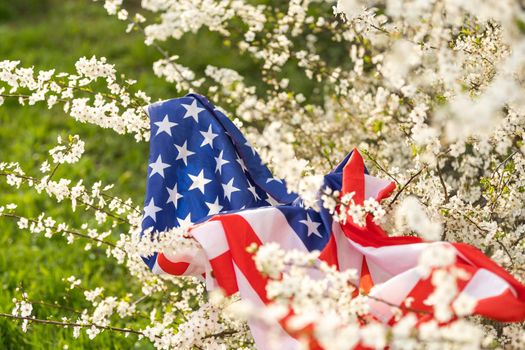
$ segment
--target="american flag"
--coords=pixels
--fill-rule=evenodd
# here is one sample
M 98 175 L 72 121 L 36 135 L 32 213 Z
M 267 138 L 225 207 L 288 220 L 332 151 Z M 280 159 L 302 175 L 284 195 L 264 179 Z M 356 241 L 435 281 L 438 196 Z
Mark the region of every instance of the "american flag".
M 234 124 L 225 115 L 201 95 L 191 94 L 185 97 L 157 103 L 148 107 L 151 123 L 150 154 L 143 225 L 144 230 L 152 227 L 160 232 L 184 224 L 200 222 L 220 212 L 273 205 L 280 203 L 292 203 L 298 196 L 288 192 L 282 179 L 274 178 L 266 166 L 262 165 L 260 157 Z M 157 254 L 144 259 L 151 269 L 158 268 Z
M 185 97 L 152 104 L 148 109 L 151 121 L 150 157 L 144 210 L 143 229 L 162 231 L 181 225 L 192 225 L 189 232 L 203 247 L 199 254 L 160 252 L 143 258 L 153 272 L 177 275 L 206 275 L 207 289 L 221 288 L 229 295 L 240 292 L 241 297 L 263 308 L 270 302 L 266 294 L 267 279 L 256 269 L 252 254 L 245 249 L 252 244 L 278 243 L 286 250 L 321 251 L 320 259 L 334 265 L 340 270 L 355 269 L 358 277 L 353 283 L 374 297 L 370 301 L 370 314 L 384 323 L 393 322 L 392 305 L 402 305 L 407 298 L 414 298 L 412 306 L 418 310 L 433 311 L 424 301 L 433 290 L 428 278 L 421 276 L 417 268 L 419 257 L 423 250 L 434 245 L 445 245 L 455 250 L 457 257 L 456 265 L 470 273 L 470 277 L 459 286 L 459 290 L 477 301 L 474 313 L 501 321 L 521 321 L 525 319 L 525 287 L 499 266 L 475 248 L 465 244 L 441 242 L 425 242 L 415 237 L 389 237 L 369 216 L 364 227 L 357 226 L 350 220 L 345 224 L 336 223 L 325 208 L 318 211 L 305 208 L 296 194 L 288 192 L 284 181 L 274 177 L 238 129 L 225 115 L 202 96 L 191 94 Z M 395 188 L 394 183 L 368 175 L 362 157 L 355 149 L 333 171 L 326 175 L 323 186 L 346 193 L 354 192 L 354 199 L 358 205 L 371 196 L 379 201 L 389 196 Z M 250 327 L 258 349 L 271 349 L 267 333 L 270 325 L 251 320 Z M 299 343 L 283 324 L 279 323 L 272 326 L 279 331 L 278 341 L 283 349 L 300 349 Z

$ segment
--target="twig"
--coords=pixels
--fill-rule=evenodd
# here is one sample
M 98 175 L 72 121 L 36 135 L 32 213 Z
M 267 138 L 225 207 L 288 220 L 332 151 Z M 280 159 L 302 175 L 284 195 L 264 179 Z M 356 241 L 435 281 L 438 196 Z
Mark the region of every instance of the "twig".
M 56 231 L 58 229 L 55 227 L 50 227 L 48 228 L 52 228 L 58 233 L 62 233 L 60 232 L 71 234 L 75 236 L 95 241 L 109 246 L 116 249 L 116 245 L 111 242 L 104 240 L 92 237 L 86 234 L 77 231 L 67 230 Z M 2 216 L 17 219 L 27 219 L 29 222 L 37 224 L 39 223 L 39 221 L 14 214 L 10 213 L 2 213 L 0 216 Z
M 211 334 L 204 336 L 204 339 L 206 339 L 214 337 L 229 336 L 238 333 L 237 331 L 233 330 L 225 330 L 219 333 Z
M 84 200 L 78 199 L 77 198 L 78 203 L 79 203 L 86 206 L 91 208 L 96 211 L 102 212 L 115 219 L 123 223 L 131 224 L 129 221 L 97 206 L 83 201 Z M 29 176 L 16 174 L 14 173 L 5 173 L 1 172 L 0 176 L 13 176 L 29 181 L 37 182 L 41 182 L 43 180 L 41 179 Z
M 72 308 L 57 304 L 50 303 L 42 301 L 40 301 L 26 300 L 30 303 L 34 305 L 39 305 L 51 307 L 58 309 L 63 310 L 69 311 L 80 315 L 82 314 L 82 312 L 74 309 Z
M 112 196 L 108 194 L 101 192 L 101 195 L 112 200 L 115 200 L 119 202 L 123 205 L 136 212 L 140 214 L 142 213 L 140 210 L 133 206 L 126 203 L 121 199 L 117 197 Z
M 163 57 L 165 60 L 171 63 L 173 60 L 170 55 L 170 54 L 154 41 L 151 44 Z M 189 87 L 193 87 L 193 82 L 185 78 L 185 77 L 176 66 L 177 65 L 172 65 L 173 68 L 178 74 L 182 79 L 183 81 L 187 83 Z M 146 32 L 144 28 L 136 21 L 132 19 L 130 21 L 135 27 L 139 29 L 144 36 L 146 36 Z
M 512 256 L 505 245 L 501 242 L 498 238 L 494 237 L 496 241 L 501 247 L 505 252 L 509 258 L 511 262 L 511 267 L 515 266 L 514 265 L 514 260 Z M 479 226 L 479 224 L 472 220 L 468 215 L 464 214 L 462 214 L 463 216 L 480 231 L 482 231 L 486 233 L 489 231 Z
M 491 178 L 493 178 L 495 174 L 499 169 L 500 167 L 505 165 L 513 156 L 519 152 L 519 150 L 517 150 L 513 152 L 500 163 L 494 170 L 491 175 Z
M 396 194 L 393 198 L 389 204 L 389 208 L 390 207 L 393 205 L 400 195 L 414 179 L 420 175 L 427 167 L 426 165 L 422 168 L 416 173 L 410 177 L 410 178 L 401 188 Z
M 124 333 L 130 333 L 139 335 L 147 337 L 145 333 L 135 330 L 127 328 L 123 328 L 110 326 L 103 326 L 92 323 L 84 324 L 72 322 L 66 322 L 51 320 L 41 319 L 29 317 L 20 316 L 4 313 L 0 313 L 0 317 L 22 320 L 27 320 L 33 323 L 38 323 L 43 324 L 60 326 L 65 327 L 76 327 L 89 328 L 94 327 L 99 329 L 119 332 Z
M 443 178 L 439 164 L 439 160 L 437 160 L 436 169 L 442 188 L 443 186 L 444 199 L 444 203 L 448 203 L 449 199 L 449 196 L 447 188 L 445 182 Z
M 58 168 L 61 164 L 62 163 L 57 162 L 57 163 L 50 174 L 48 178 L 50 181 L 56 172 Z M 73 144 L 71 141 L 66 149 L 65 153 L 68 153 L 71 149 L 73 145 Z
M 20 98 L 27 99 L 31 96 L 27 95 L 15 94 L 0 94 L 0 97 L 11 98 L 9 97 L 16 98 Z
M 400 185 L 399 181 L 392 175 L 386 170 L 382 167 L 376 159 L 372 157 L 368 151 L 364 150 L 363 152 L 379 169 L 393 180 L 395 181 L 398 186 Z

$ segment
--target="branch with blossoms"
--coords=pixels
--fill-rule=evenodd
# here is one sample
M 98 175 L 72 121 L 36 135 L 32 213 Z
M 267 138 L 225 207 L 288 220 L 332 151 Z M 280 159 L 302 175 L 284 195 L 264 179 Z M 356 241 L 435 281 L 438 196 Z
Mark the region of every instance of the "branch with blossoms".
M 125 334 L 126 336 L 130 334 L 136 335 L 140 338 L 144 337 L 149 338 L 154 338 L 159 341 L 163 341 L 163 337 L 159 335 L 149 333 L 147 330 L 144 331 L 118 327 L 102 325 L 94 323 L 84 322 L 77 322 L 65 321 L 63 317 L 61 321 L 49 319 L 41 319 L 31 316 L 34 302 L 23 300 L 17 302 L 12 314 L 0 313 L 0 317 L 22 321 L 22 328 L 26 332 L 30 324 L 39 324 L 48 325 L 66 328 L 73 328 L 77 335 L 80 329 L 88 329 L 88 334 L 91 338 L 101 331 L 108 331 Z M 227 329 L 217 333 L 207 333 L 202 339 L 227 338 L 235 335 L 239 331 Z M 52 305 L 54 304 L 38 303 L 42 305 Z M 28 296 L 24 294 L 24 299 Z M 196 348 L 200 348 L 197 344 Z
M 149 136 L 149 120 L 143 106 L 150 103 L 150 98 L 142 91 L 133 92 L 128 91 L 135 81 L 127 80 L 122 82 L 117 79 L 114 66 L 105 62 L 105 58 L 98 59 L 94 56 L 90 59 L 83 57 L 75 64 L 76 74 L 62 73 L 55 73 L 54 70 L 41 71 L 35 76 L 33 68 L 19 68 L 20 61 L 0 61 L 0 81 L 5 86 L 0 86 L 0 95 L 5 98 L 17 98 L 19 103 L 31 105 L 44 101 L 50 109 L 60 101 L 63 105 L 63 110 L 77 121 L 84 123 L 88 122 L 106 128 L 110 128 L 120 134 L 129 133 L 134 134 L 137 141 L 147 140 Z M 104 81 L 106 91 L 100 90 L 95 91 L 88 85 Z M 4 101 L 3 97 L 0 101 L 0 106 Z M 87 94 L 92 97 L 83 97 Z M 8 88 L 8 94 L 4 93 Z

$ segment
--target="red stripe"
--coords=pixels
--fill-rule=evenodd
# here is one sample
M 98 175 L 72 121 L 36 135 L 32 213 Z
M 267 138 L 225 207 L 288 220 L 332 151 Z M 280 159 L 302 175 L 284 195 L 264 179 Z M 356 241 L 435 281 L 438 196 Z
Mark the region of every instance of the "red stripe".
M 354 148 L 351 156 L 347 163 L 343 168 L 342 191 L 341 195 L 348 194 L 346 193 L 354 192 L 354 196 L 353 199 L 356 204 L 362 204 L 364 201 L 365 178 L 364 177 L 364 163 L 362 158 L 358 151 Z
M 390 237 L 385 234 L 383 230 L 376 225 L 370 225 L 370 222 L 364 227 L 360 227 L 348 222 L 345 224 L 341 225 L 344 233 L 349 239 L 365 247 L 375 247 L 377 248 L 385 246 L 402 245 L 406 244 L 425 243 L 421 238 L 412 236 L 398 236 Z
M 236 278 L 235 272 L 232 261 L 232 257 L 230 251 L 226 251 L 226 252 L 212 259 L 210 259 L 210 263 L 213 270 L 212 275 L 217 281 L 219 285 L 229 297 L 231 295 L 238 291 L 238 286 Z
M 474 310 L 474 314 L 479 315 L 496 320 L 506 322 L 517 322 L 522 321 L 525 317 L 525 303 L 514 296 L 508 288 L 500 295 L 479 300 Z M 409 306 L 413 309 L 433 313 L 433 306 L 426 305 L 425 301 L 434 290 L 434 286 L 431 284 L 431 277 L 420 280 L 409 293 L 406 298 L 412 297 L 414 302 Z M 457 279 L 458 296 L 463 291 L 479 268 L 459 262 L 454 265 L 454 267 L 463 269 L 469 273 L 470 277 L 466 280 Z M 429 319 L 429 314 L 418 314 L 422 321 Z M 395 323 L 392 319 L 389 324 Z
M 233 214 L 226 214 L 217 218 L 222 223 L 233 260 L 244 275 L 251 286 L 265 304 L 269 302 L 266 293 L 267 278 L 262 275 L 257 269 L 253 258 L 253 254 L 246 251 L 246 248 L 255 243 L 258 247 L 263 244 L 250 225 L 243 217 Z
M 525 318 L 525 303 L 515 297 L 509 289 L 506 289 L 501 295 L 483 299 L 478 302 L 474 310 L 476 314 L 480 314 L 498 321 L 509 322 L 522 322 Z
M 364 258 L 363 256 L 361 270 L 361 274 L 359 284 L 359 288 L 363 293 L 368 294 L 374 285 L 371 275 L 368 268 L 368 267 L 365 256 Z
M 336 266 L 337 270 L 340 270 L 337 254 L 337 245 L 335 237 L 333 233 L 332 233 L 328 242 L 324 248 L 323 249 L 319 257 L 320 260 L 324 261 L 328 264 L 332 266 Z
M 186 262 L 174 262 L 168 259 L 163 253 L 159 253 L 157 257 L 157 263 L 162 269 L 164 271 L 169 274 L 174 275 L 183 275 L 186 271 L 190 264 Z
M 390 182 L 388 185 L 381 190 L 379 192 L 376 197 L 376 200 L 379 202 L 384 199 L 390 196 L 394 190 L 395 190 L 396 186 L 395 182 Z

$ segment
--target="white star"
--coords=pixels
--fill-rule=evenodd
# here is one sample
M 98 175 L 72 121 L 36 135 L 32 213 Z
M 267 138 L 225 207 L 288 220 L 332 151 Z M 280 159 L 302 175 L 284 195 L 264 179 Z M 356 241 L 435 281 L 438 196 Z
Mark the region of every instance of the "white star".
M 193 223 L 191 220 L 191 213 L 187 213 L 189 214 L 183 219 L 181 218 L 177 218 L 178 224 L 179 222 L 179 227 L 183 228 L 187 228 L 193 224 Z
M 248 190 L 251 192 L 254 197 L 255 200 L 259 200 L 260 198 L 256 191 L 255 185 L 254 187 L 250 182 L 248 182 L 249 186 L 248 185 Z
M 243 171 L 247 171 L 247 168 L 243 160 L 239 157 L 235 160 L 238 162 L 241 167 Z
M 277 201 L 272 197 L 269 194 L 265 200 L 272 206 L 277 206 L 281 204 L 281 203 Z
M 149 166 L 150 168 L 151 166 L 152 170 L 149 177 L 151 177 L 155 174 L 157 173 L 163 177 L 164 179 L 164 169 L 170 167 L 170 165 L 166 163 L 164 163 L 163 164 L 162 159 L 160 154 L 157 159 L 154 163 L 150 163 Z
M 256 153 L 256 151 L 255 150 L 249 142 L 250 141 L 246 141 L 245 146 L 249 147 L 253 154 L 254 156 Z
M 266 181 L 266 183 L 270 183 L 268 182 L 274 181 L 278 182 L 282 184 L 283 183 L 282 180 L 276 177 L 271 177 L 273 178 L 268 178 Z
M 214 203 L 211 203 L 205 202 L 209 209 L 208 215 L 213 215 L 218 213 L 222 210 L 223 206 L 222 207 L 219 203 L 218 197 L 217 197 Z
M 156 134 L 157 135 L 158 135 L 162 132 L 164 132 L 172 136 L 171 129 L 171 127 L 178 125 L 178 124 L 169 120 L 168 115 L 165 115 L 164 119 L 163 120 L 159 122 L 155 122 L 154 124 L 158 126 L 158 128 Z
M 307 235 L 309 237 L 313 234 L 321 238 L 322 238 L 322 235 L 319 233 L 318 228 L 321 224 L 321 223 L 313 221 L 311 219 L 308 213 L 307 214 L 307 220 L 300 220 L 299 222 L 306 225 L 308 230 Z
M 177 147 L 178 154 L 175 160 L 182 159 L 186 166 L 187 164 L 187 158 L 192 155 L 196 153 L 195 152 L 189 151 L 187 148 L 187 142 L 186 140 L 182 146 L 179 146 L 175 144 L 176 149 Z
M 209 145 L 213 148 L 213 140 L 219 135 L 213 133 L 211 124 L 210 123 L 208 131 L 204 132 L 205 131 L 200 131 L 200 132 L 204 138 L 204 139 L 200 147 L 202 147 L 208 144 Z
M 179 194 L 177 189 L 177 185 L 176 183 L 172 190 L 168 187 L 166 188 L 169 194 L 169 197 L 166 203 L 170 203 L 170 202 L 174 204 L 175 208 L 177 208 L 177 203 L 178 199 L 182 198 L 184 196 Z
M 183 115 L 183 119 L 186 118 L 190 117 L 194 118 L 195 122 L 198 122 L 198 115 L 200 112 L 206 110 L 203 108 L 201 108 L 197 106 L 197 100 L 193 100 L 192 104 L 190 105 L 182 104 L 182 105 L 186 110 L 186 112 L 184 116 Z
M 199 189 L 203 195 L 204 193 L 204 189 L 205 185 L 212 181 L 212 180 L 204 178 L 203 168 L 197 176 L 189 174 L 188 175 L 191 179 L 193 183 L 190 185 L 189 190 L 195 189 Z
M 234 180 L 233 178 L 227 183 L 229 184 L 222 184 L 223 189 L 225 198 L 228 198 L 229 201 L 231 201 L 231 196 L 233 192 L 241 191 L 240 190 L 240 189 L 233 186 L 233 182 Z
M 160 207 L 155 206 L 154 200 L 152 197 L 148 205 L 144 207 L 144 219 L 148 218 L 146 217 L 150 217 L 154 220 L 152 221 L 156 221 L 156 213 L 162 210 Z
M 215 157 L 216 163 L 217 163 L 215 172 L 216 171 L 217 172 L 218 171 L 220 175 L 221 174 L 222 166 L 229 163 L 229 161 L 222 158 L 223 156 L 223 151 L 221 151 L 219 155 L 219 157 Z

